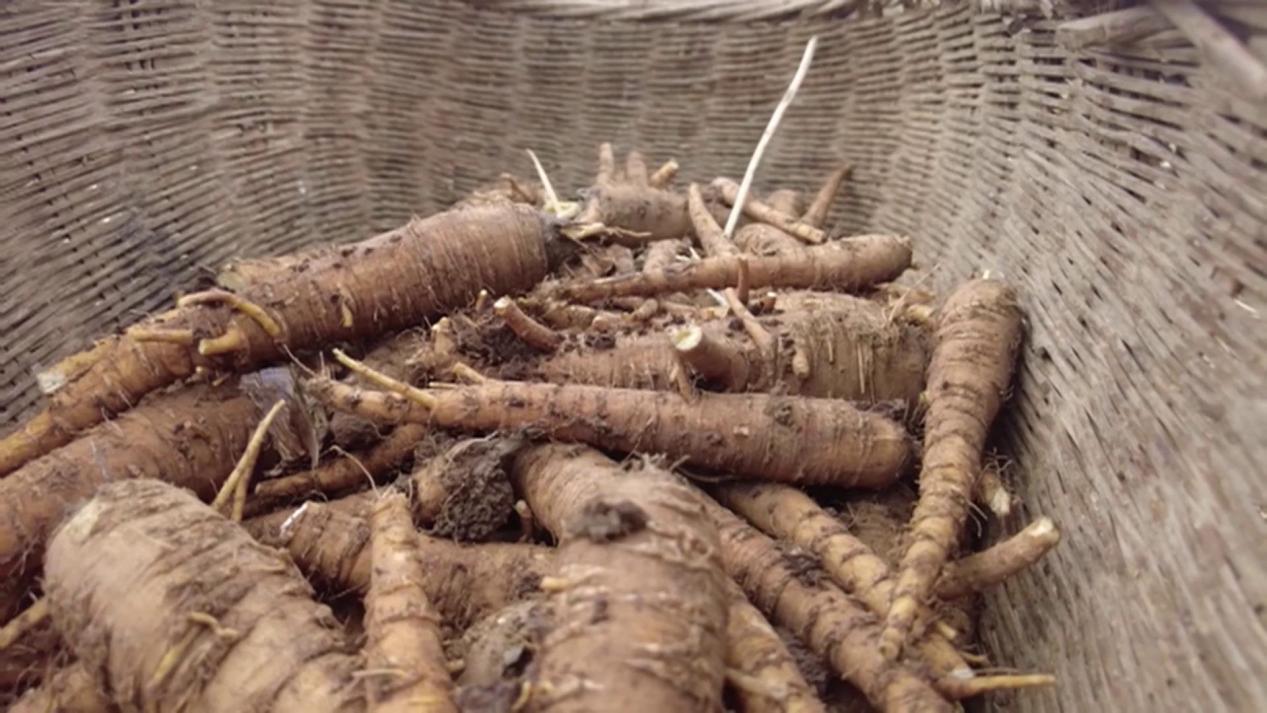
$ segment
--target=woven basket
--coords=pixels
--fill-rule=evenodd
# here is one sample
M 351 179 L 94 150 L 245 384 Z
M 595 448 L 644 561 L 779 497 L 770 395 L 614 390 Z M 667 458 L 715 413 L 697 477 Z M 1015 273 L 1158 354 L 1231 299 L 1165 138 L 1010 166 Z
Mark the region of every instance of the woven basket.
M 1030 3 L 1046 14 L 985 14 L 1003 0 L 847 20 L 850 1 L 687 0 L 435 2 L 396 0 L 93 1 L 9 2 L 0 7 L 0 300 L 0 424 L 28 414 L 40 398 L 32 373 L 102 333 L 170 303 L 172 292 L 233 256 L 275 253 L 321 242 L 357 239 L 443 207 L 501 171 L 528 172 L 523 148 L 535 148 L 561 187 L 586 185 L 598 141 L 643 148 L 653 160 L 677 156 L 692 179 L 739 174 L 809 35 L 820 35 L 819 55 L 761 170 L 765 182 L 807 189 L 843 159 L 856 167 L 847 198 L 836 214 L 838 230 L 907 232 L 940 287 L 986 269 L 1019 285 L 1030 322 L 1017 393 L 1001 433 L 1025 512 L 1009 529 L 1039 513 L 1054 516 L 1068 536 L 1046 563 L 991 595 L 982 632 L 997 661 L 1058 674 L 1059 687 L 1013 699 L 1022 710 L 1267 710 L 1267 502 L 1265 273 L 1267 262 L 1267 106 L 1158 15 L 1138 10 L 1127 27 L 1092 20 L 1072 26 L 1048 0 Z M 1252 50 L 1266 55 L 1267 13 L 1259 0 L 1228 0 L 1214 8 Z

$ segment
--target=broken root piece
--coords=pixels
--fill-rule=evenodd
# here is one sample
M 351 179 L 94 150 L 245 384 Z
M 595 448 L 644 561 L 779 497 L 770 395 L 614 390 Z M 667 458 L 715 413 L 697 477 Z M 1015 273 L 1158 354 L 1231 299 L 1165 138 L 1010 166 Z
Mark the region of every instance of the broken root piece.
M 509 329 L 525 343 L 537 350 L 548 353 L 556 350 L 562 342 L 562 336 L 553 330 L 530 317 L 520 309 L 514 299 L 508 296 L 503 296 L 496 301 L 493 307 L 494 311 L 506 324 Z
M 944 599 L 954 598 L 995 585 L 1036 563 L 1060 541 L 1060 531 L 1049 517 L 1042 517 L 1011 537 L 986 549 L 947 564 L 936 588 L 937 595 Z

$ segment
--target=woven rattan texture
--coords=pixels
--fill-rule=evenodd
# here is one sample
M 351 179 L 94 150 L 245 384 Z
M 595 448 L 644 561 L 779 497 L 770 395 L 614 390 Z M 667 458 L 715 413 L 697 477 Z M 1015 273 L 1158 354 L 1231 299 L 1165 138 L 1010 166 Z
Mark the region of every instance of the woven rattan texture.
M 1053 515 L 1068 535 L 1051 559 L 991 597 L 983 636 L 1002 663 L 1057 673 L 1060 686 L 1014 700 L 1020 710 L 1267 710 L 1267 502 L 1265 272 L 1267 268 L 1267 107 L 1243 103 L 1175 30 L 1120 47 L 1065 51 L 1054 41 L 1056 21 L 975 14 L 967 4 L 856 22 L 815 15 L 779 24 L 641 22 L 500 12 L 451 3 L 144 0 L 131 2 L 16 2 L 0 6 L 0 333 L 0 424 L 30 411 L 38 398 L 30 370 L 84 346 L 90 337 L 170 303 L 171 293 L 227 259 L 361 237 L 446 205 L 500 171 L 530 172 L 522 148 L 535 148 L 561 187 L 585 186 L 599 140 L 642 147 L 656 160 L 676 155 L 690 178 L 739 173 L 809 34 L 821 34 L 819 56 L 762 169 L 763 182 L 808 187 L 842 159 L 857 167 L 848 198 L 836 217 L 840 230 L 896 230 L 914 235 L 922 265 L 939 287 L 985 269 L 1018 283 L 1030 320 L 1018 391 L 1002 432 L 1025 511 L 1007 530 L 1040 513 Z

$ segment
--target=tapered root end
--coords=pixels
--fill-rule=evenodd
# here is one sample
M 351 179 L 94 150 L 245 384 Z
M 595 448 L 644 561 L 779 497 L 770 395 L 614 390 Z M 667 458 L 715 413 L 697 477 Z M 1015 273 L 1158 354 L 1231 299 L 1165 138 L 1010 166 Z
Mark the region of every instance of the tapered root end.
M 233 353 L 245 349 L 248 344 L 245 335 L 238 329 L 232 327 L 219 337 L 204 339 L 198 343 L 198 353 L 203 356 L 214 356 Z
M 948 697 L 957 700 L 965 699 L 992 692 L 1028 688 L 1052 686 L 1056 683 L 1056 678 L 1049 674 L 1012 674 L 1004 675 L 976 676 L 969 679 L 954 677 L 947 677 L 938 681 L 935 686 L 939 692 Z

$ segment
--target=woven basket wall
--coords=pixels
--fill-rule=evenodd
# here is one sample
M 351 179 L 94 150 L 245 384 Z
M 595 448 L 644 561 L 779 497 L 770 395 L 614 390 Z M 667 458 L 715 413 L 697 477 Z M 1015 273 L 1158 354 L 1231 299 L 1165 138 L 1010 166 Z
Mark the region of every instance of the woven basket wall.
M 1267 710 L 1267 404 L 1267 303 L 1267 105 L 1244 99 L 1173 29 L 1130 44 L 1069 51 L 1056 41 L 1060 19 L 990 16 L 960 2 L 886 18 L 840 20 L 826 1 L 818 13 L 788 13 L 758 2 L 664 4 L 505 1 L 480 9 L 456 2 L 99 0 L 0 5 L 0 425 L 29 412 L 40 397 L 31 372 L 88 343 L 89 338 L 170 303 L 172 292 L 229 258 L 359 238 L 438 209 L 500 171 L 530 172 L 522 149 L 535 148 L 562 187 L 586 186 L 598 141 L 641 147 L 654 160 L 677 156 L 687 177 L 738 176 L 810 33 L 821 35 L 818 59 L 761 168 L 764 181 L 809 188 L 842 159 L 857 167 L 837 227 L 907 232 L 940 286 L 987 269 L 1019 284 L 1030 322 L 1019 384 L 1001 439 L 1018 464 L 1011 476 L 1028 513 L 1053 515 L 1068 536 L 1045 564 L 992 595 L 982 632 L 999 661 L 1058 674 L 1060 686 L 1014 699 L 1020 710 Z M 1263 8 L 1242 0 L 1227 4 L 1251 34 Z

